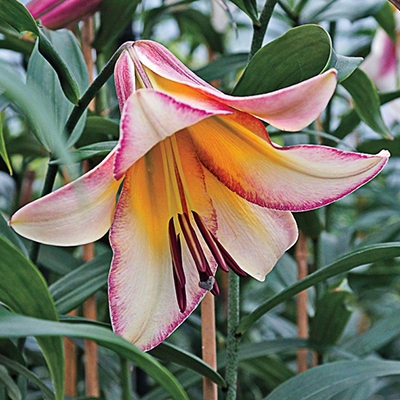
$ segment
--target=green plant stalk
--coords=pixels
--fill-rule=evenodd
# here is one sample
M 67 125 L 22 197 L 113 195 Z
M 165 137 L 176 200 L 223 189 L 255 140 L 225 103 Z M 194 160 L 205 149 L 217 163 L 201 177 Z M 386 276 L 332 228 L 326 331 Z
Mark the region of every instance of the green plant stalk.
M 132 396 L 131 374 L 130 369 L 130 364 L 128 360 L 126 358 L 120 357 L 121 379 L 122 396 L 122 400 L 131 400 Z
M 249 56 L 249 60 L 254 56 L 257 51 L 261 48 L 264 37 L 275 6 L 279 0 L 266 0 L 264 7 L 260 15 L 259 22 L 260 20 L 260 26 L 253 25 L 253 35 L 250 53 Z
M 240 286 L 240 277 L 230 271 L 229 275 L 228 304 L 227 338 L 227 346 L 226 350 L 227 356 L 225 379 L 227 385 L 226 400 L 236 400 L 237 396 L 237 385 L 238 363 L 239 359 L 238 354 L 240 337 L 235 334 L 239 324 Z
M 49 162 L 47 169 L 45 180 L 41 196 L 42 197 L 50 193 L 51 193 L 55 180 L 58 170 L 58 165 L 56 164 L 50 164 Z M 33 242 L 30 252 L 30 257 L 31 261 L 35 264 L 37 263 L 40 247 L 40 243 L 36 242 Z M 50 162 L 51 160 L 51 155 L 50 157 Z
M 127 47 L 131 46 L 131 42 L 127 42 L 121 46 L 113 55 L 93 82 L 88 88 L 72 111 L 66 123 L 65 129 L 70 135 L 89 104 L 109 78 L 110 78 L 114 71 L 114 66 L 120 55 Z

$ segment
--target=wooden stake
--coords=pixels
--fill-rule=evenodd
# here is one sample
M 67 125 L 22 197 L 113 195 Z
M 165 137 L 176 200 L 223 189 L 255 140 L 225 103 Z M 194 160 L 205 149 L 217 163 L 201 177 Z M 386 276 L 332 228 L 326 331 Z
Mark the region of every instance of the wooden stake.
M 202 332 L 202 359 L 216 371 L 217 366 L 216 347 L 215 309 L 215 302 L 214 297 L 209 291 L 203 300 L 201 304 Z M 218 392 L 216 384 L 206 377 L 203 377 L 203 396 L 204 400 L 217 400 Z
M 75 343 L 70 339 L 64 336 L 65 361 L 65 395 L 71 397 L 77 397 L 77 368 L 76 347 Z M 77 310 L 73 310 L 67 315 L 72 316 L 77 316 Z
M 308 325 L 307 302 L 308 298 L 306 289 L 297 295 L 297 315 L 298 337 L 301 338 L 308 338 Z M 307 275 L 307 263 L 308 257 L 307 238 L 300 230 L 299 238 L 296 246 L 295 253 L 298 269 L 298 280 L 304 279 Z M 307 370 L 308 366 L 307 360 L 308 358 L 308 349 L 299 349 L 297 355 L 297 370 L 299 374 Z

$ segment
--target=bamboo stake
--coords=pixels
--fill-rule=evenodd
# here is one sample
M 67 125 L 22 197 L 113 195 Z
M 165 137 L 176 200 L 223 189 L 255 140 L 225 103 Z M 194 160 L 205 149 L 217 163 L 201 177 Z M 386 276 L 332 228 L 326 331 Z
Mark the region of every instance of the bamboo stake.
M 77 368 L 76 349 L 76 345 L 70 338 L 64 337 L 65 363 L 65 370 L 64 374 L 65 386 L 65 395 L 71 397 L 77 397 Z M 72 316 L 77 316 L 77 310 L 73 310 L 67 315 Z
M 216 371 L 217 366 L 216 347 L 215 309 L 215 303 L 214 296 L 208 291 L 201 304 L 202 332 L 202 359 Z M 217 385 L 209 379 L 203 376 L 203 396 L 204 400 L 217 400 L 218 394 Z
M 100 397 L 100 392 L 98 374 L 98 353 L 97 344 L 93 341 L 89 340 L 85 340 L 85 393 L 87 397 Z M 88 73 L 89 83 L 93 82 L 94 59 L 93 61 L 91 42 L 92 44 L 94 38 L 93 33 L 94 31 L 93 18 L 89 17 L 84 20 L 81 33 L 82 35 L 82 49 Z M 85 318 L 97 320 L 96 303 L 95 296 L 92 296 L 83 303 L 83 314 Z M 83 259 L 86 263 L 94 258 L 94 243 L 90 243 L 83 246 Z M 88 161 L 82 162 L 83 172 L 87 172 L 89 169 Z M 93 111 L 95 107 L 94 99 L 89 105 L 89 109 Z
M 308 325 L 307 302 L 308 298 L 306 289 L 298 294 L 297 299 L 297 315 L 298 337 L 301 338 L 308 338 Z M 308 257 L 307 246 L 307 238 L 300 230 L 299 238 L 296 246 L 295 253 L 298 269 L 298 280 L 301 280 L 307 276 L 307 261 Z M 297 353 L 297 370 L 299 374 L 307 370 L 308 365 L 307 361 L 308 355 L 308 349 L 299 349 Z

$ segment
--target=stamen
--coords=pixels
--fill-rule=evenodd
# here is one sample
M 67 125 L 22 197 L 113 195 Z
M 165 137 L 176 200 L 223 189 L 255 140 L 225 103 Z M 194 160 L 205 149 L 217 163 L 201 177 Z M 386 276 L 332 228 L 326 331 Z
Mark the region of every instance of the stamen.
M 201 272 L 206 272 L 208 267 L 208 263 L 204 255 L 203 250 L 194 230 L 190 223 L 189 218 L 187 214 L 178 214 L 178 218 L 181 229 L 190 252 L 193 258 L 197 268 Z
M 173 273 L 175 288 L 176 295 L 179 308 L 182 313 L 186 310 L 187 301 L 185 287 L 180 285 L 179 279 L 176 273 L 176 269 L 173 269 Z
M 186 296 L 186 292 L 185 287 L 186 281 L 183 268 L 180 236 L 176 234 L 173 217 L 169 221 L 168 229 L 170 248 L 172 262 L 173 268 L 173 274 L 175 290 L 178 304 L 180 311 L 183 312 L 185 311 L 187 302 Z
M 221 252 L 216 244 L 212 235 L 209 230 L 204 223 L 201 217 L 194 211 L 192 211 L 193 216 L 196 223 L 207 245 L 215 259 L 219 267 L 226 272 L 230 271 L 229 270 L 225 260 Z
M 176 234 L 173 217 L 170 218 L 168 227 L 169 239 L 171 256 L 174 269 L 175 270 L 181 286 L 185 285 L 186 281 L 183 269 L 182 256 L 180 240 L 179 235 Z
M 243 277 L 247 277 L 247 273 L 243 270 L 240 267 L 229 253 L 222 245 L 214 235 L 210 232 L 213 237 L 214 240 L 223 256 L 224 259 L 229 268 L 238 275 Z

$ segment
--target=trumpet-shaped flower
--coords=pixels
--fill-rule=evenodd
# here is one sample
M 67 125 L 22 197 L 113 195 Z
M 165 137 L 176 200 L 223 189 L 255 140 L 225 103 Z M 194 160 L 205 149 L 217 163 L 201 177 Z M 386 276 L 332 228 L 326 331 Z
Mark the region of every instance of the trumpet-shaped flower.
M 263 280 L 284 252 L 296 242 L 297 228 L 291 212 L 308 210 L 328 204 L 348 194 L 374 177 L 384 166 L 389 155 L 386 151 L 373 155 L 359 154 L 322 146 L 308 145 L 280 147 L 272 143 L 261 120 L 282 129 L 297 130 L 309 124 L 321 113 L 335 90 L 337 73 L 331 70 L 293 86 L 269 93 L 245 97 L 235 97 L 224 94 L 201 80 L 162 46 L 150 41 L 137 41 L 121 54 L 115 69 L 115 80 L 121 110 L 120 139 L 117 146 L 98 166 L 75 181 L 17 211 L 9 223 L 20 235 L 48 244 L 73 246 L 93 241 L 104 235 L 111 226 L 110 239 L 114 254 L 109 279 L 109 298 L 112 322 L 114 330 L 144 350 L 151 349 L 173 332 L 195 308 L 208 290 L 215 294 L 220 293 L 215 277 L 216 267 Z
M 70 26 L 99 10 L 101 0 L 31 0 L 26 6 L 35 19 L 40 20 L 43 25 L 44 26 L 50 29 L 58 29 Z

